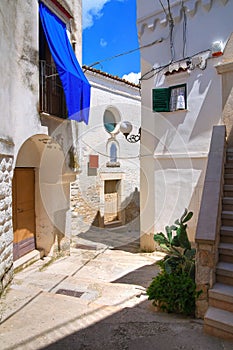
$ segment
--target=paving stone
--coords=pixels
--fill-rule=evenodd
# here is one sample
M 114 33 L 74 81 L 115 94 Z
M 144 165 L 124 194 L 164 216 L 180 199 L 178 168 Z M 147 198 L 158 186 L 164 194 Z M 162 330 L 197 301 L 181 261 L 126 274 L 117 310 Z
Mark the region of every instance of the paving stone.
M 158 272 L 155 262 L 162 257 L 161 253 L 134 253 L 122 250 L 113 250 L 104 245 L 99 248 L 92 242 L 77 239 L 76 244 L 82 245 L 82 248 L 71 248 L 72 255 L 53 261 L 47 259 L 39 261 L 16 274 L 13 282 L 0 301 L 2 322 L 0 326 L 1 340 L 0 346 L 1 350 L 50 349 L 101 350 L 114 349 L 118 350 L 125 349 L 139 350 L 144 349 L 162 349 L 205 350 L 232 349 L 232 344 L 217 338 L 205 335 L 203 331 L 203 322 L 181 316 L 157 312 L 151 302 L 147 300 L 146 289 L 147 285 Z

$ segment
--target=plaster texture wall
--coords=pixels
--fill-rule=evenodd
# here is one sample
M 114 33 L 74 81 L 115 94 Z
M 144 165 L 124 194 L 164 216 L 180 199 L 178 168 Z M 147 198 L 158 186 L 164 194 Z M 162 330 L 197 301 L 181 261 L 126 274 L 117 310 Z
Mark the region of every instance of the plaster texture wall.
M 72 185 L 71 194 L 72 222 L 72 234 L 75 235 L 89 230 L 92 225 L 104 227 L 104 184 L 106 180 L 110 180 L 119 179 L 121 184 L 120 196 L 119 200 L 121 204 L 121 222 L 128 224 L 130 228 L 139 230 L 139 200 L 140 184 L 139 177 L 140 173 L 139 168 L 139 143 L 133 144 L 128 143 L 122 134 L 117 132 L 115 136 L 107 132 L 104 127 L 104 114 L 106 110 L 111 110 L 117 119 L 118 123 L 122 121 L 127 120 L 131 122 L 133 126 L 132 133 L 137 134 L 140 126 L 140 111 L 141 101 L 140 92 L 138 87 L 117 79 L 95 70 L 90 71 L 86 70 L 86 75 L 92 87 L 91 96 L 91 103 L 89 125 L 79 125 L 79 134 L 78 143 L 80 167 L 81 171 L 76 180 Z M 107 166 L 110 160 L 109 145 L 111 141 L 115 141 L 118 151 L 118 156 L 117 161 L 120 166 L 114 167 Z M 90 155 L 98 155 L 99 159 L 99 165 L 97 169 L 90 169 L 88 165 Z
M 71 180 L 67 174 L 68 154 L 67 144 L 72 145 L 74 131 L 67 131 L 67 127 L 59 128 L 59 132 L 51 129 L 49 123 L 43 123 L 39 111 L 39 23 L 38 2 L 33 0 L 16 0 L 12 1 L 2 0 L 0 4 L 0 47 L 1 53 L 0 70 L 2 89 L 0 97 L 1 115 L 0 144 L 0 169 L 1 195 L 1 220 L 4 220 L 0 235 L 0 272 L 1 288 L 5 287 L 12 277 L 13 259 L 12 243 L 13 239 L 13 228 L 11 210 L 12 200 L 11 181 L 15 167 L 31 167 L 36 169 L 36 219 L 38 248 L 44 250 L 45 254 L 52 253 L 55 246 L 62 246 L 60 241 L 55 244 L 56 238 L 62 233 L 70 231 L 67 227 L 60 227 L 70 225 L 69 210 L 69 186 Z M 81 63 L 82 44 L 81 35 L 82 26 L 81 19 L 81 0 L 64 0 L 62 5 L 75 16 L 71 24 L 72 40 L 76 41 L 75 51 Z M 50 184 L 49 198 L 50 207 L 44 204 L 41 187 L 41 176 L 43 172 L 43 181 Z M 62 224 L 54 217 L 58 210 L 63 210 L 66 209 L 62 216 L 64 220 Z M 49 163 L 45 164 L 45 154 L 49 155 Z M 51 174 L 56 174 L 57 178 L 52 183 Z M 52 2 L 49 0 L 45 0 L 45 4 Z M 4 163 L 5 169 L 1 168 Z
M 142 0 L 137 0 L 137 24 L 141 47 L 148 45 L 141 50 L 142 92 L 142 128 L 141 151 L 141 244 L 143 249 L 154 250 L 155 246 L 153 239 L 154 232 L 163 230 L 166 225 L 173 223 L 176 218 L 180 217 L 185 207 L 194 212 L 194 216 L 189 225 L 189 235 L 193 242 L 194 238 L 202 191 L 207 159 L 213 125 L 223 124 L 222 89 L 222 78 L 218 73 L 216 68 L 223 60 L 223 56 L 212 57 L 211 50 L 212 43 L 220 39 L 225 47 L 233 30 L 231 15 L 233 8 L 233 3 L 229 1 L 186 1 L 182 9 L 181 2 L 171 1 L 171 13 L 174 24 L 174 28 L 171 42 L 169 31 L 169 22 L 159 2 L 148 1 L 146 7 Z M 187 109 L 181 111 L 167 112 L 152 112 L 152 89 L 174 86 L 187 83 Z M 224 17 L 224 26 L 215 24 L 221 23 Z M 203 64 L 195 64 L 199 58 Z M 179 69 L 182 63 L 185 70 Z M 165 75 L 169 69 L 172 74 Z

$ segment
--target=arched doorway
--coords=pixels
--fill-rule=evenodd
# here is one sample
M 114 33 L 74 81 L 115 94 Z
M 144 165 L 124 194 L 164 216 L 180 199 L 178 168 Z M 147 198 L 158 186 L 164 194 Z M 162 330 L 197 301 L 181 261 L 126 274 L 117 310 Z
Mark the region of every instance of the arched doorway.
M 34 135 L 24 142 L 19 151 L 17 157 L 14 172 L 12 197 L 13 201 L 14 261 L 36 248 L 41 251 L 41 255 L 52 255 L 54 247 L 57 241 L 61 242 L 69 228 L 67 226 L 67 214 L 69 211 L 69 198 L 70 200 L 69 183 L 73 180 L 72 176 L 67 176 L 67 160 L 60 144 L 51 137 L 47 135 Z

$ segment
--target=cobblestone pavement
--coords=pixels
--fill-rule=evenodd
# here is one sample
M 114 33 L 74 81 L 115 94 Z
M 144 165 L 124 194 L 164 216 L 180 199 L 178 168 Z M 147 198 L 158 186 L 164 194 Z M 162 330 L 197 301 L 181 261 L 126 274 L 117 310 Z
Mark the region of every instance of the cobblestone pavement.
M 141 350 L 145 349 L 172 350 L 180 349 L 187 350 L 228 350 L 233 349 L 233 344 L 204 334 L 202 321 L 169 314 L 156 312 L 147 298 L 145 291 L 151 280 L 158 272 L 155 262 L 161 258 L 161 253 L 141 253 L 138 246 L 137 235 L 132 233 L 131 238 L 125 239 L 123 228 L 116 231 L 90 231 L 86 238 L 82 235 L 76 237 L 73 242 L 70 256 L 62 257 L 52 262 L 48 258 L 36 262 L 15 275 L 14 280 L 10 287 L 0 301 L 0 314 L 1 318 L 0 333 L 0 350 L 37 349 L 66 349 L 85 350 L 124 349 Z

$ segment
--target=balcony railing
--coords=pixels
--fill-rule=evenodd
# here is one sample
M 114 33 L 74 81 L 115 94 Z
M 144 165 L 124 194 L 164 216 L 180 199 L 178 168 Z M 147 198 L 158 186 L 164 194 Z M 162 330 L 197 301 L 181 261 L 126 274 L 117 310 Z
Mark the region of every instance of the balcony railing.
M 55 116 L 66 119 L 67 117 L 67 112 L 64 92 L 59 76 L 57 72 L 55 64 L 49 64 L 45 61 L 40 61 L 40 112 L 44 112 L 49 114 Z

